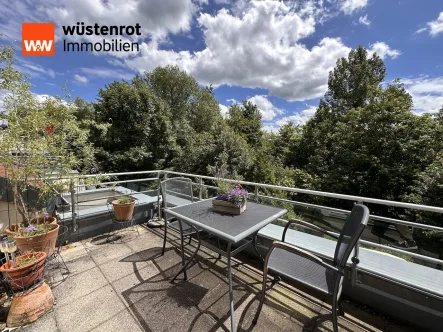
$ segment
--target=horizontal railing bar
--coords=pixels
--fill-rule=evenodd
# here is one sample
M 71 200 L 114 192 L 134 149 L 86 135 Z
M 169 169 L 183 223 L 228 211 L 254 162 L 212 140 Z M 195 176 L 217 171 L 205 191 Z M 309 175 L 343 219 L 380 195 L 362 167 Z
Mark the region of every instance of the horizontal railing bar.
M 369 215 L 370 219 L 382 221 L 387 223 L 391 223 L 403 225 L 422 229 L 443 232 L 443 228 L 435 226 L 417 223 L 396 219 L 378 216 L 374 215 Z M 259 195 L 259 198 L 261 198 L 283 202 L 295 205 L 303 206 L 313 208 L 320 209 L 324 209 L 348 215 L 350 211 L 319 205 L 301 202 L 284 199 L 272 197 L 272 196 Z
M 214 180 L 221 180 L 225 182 L 233 183 L 237 183 L 246 185 L 257 186 L 262 188 L 266 188 L 286 191 L 332 198 L 377 204 L 389 206 L 393 206 L 419 210 L 432 212 L 443 213 L 443 208 L 417 204 L 391 201 L 381 199 L 369 198 L 358 196 L 339 194 L 328 192 L 324 192 L 312 190 L 296 188 L 285 187 L 267 184 L 257 183 L 239 180 L 225 179 L 219 179 L 214 177 L 204 176 L 198 176 L 203 179 Z M 169 174 L 173 174 L 190 177 L 196 177 L 195 175 L 187 173 L 176 172 L 170 171 L 163 171 L 163 173 Z
M 423 255 L 410 252 L 384 245 L 360 239 L 360 241 L 359 239 L 360 244 L 365 244 L 372 247 L 379 248 L 387 250 L 398 253 L 425 261 L 438 264 L 443 264 L 443 260 L 441 260 L 430 257 Z M 325 232 L 330 233 L 336 236 L 337 236 L 341 235 L 338 233 L 325 230 Z M 288 223 L 289 221 L 285 219 L 279 218 L 277 220 L 284 223 Z M 300 224 L 295 224 L 298 226 L 303 226 Z M 305 228 L 309 228 L 306 225 Z
M 213 186 L 202 184 L 202 187 L 204 187 L 217 190 L 220 189 L 216 186 Z
M 110 173 L 88 174 L 82 174 L 69 176 L 61 177 L 50 177 L 43 180 L 58 180 L 75 179 L 91 178 L 95 177 L 112 176 L 132 175 L 147 174 L 162 173 L 165 171 L 159 170 L 154 170 L 152 171 L 140 171 L 128 172 Z M 40 178 L 32 178 L 27 180 L 31 181 L 35 181 L 39 180 L 40 181 L 43 179 Z
M 159 170 L 155 170 L 151 171 L 126 172 L 116 173 L 109 173 L 90 175 L 82 175 L 67 177 L 67 179 L 84 178 L 106 176 L 131 175 L 144 174 L 152 174 L 157 173 L 157 175 L 164 174 L 171 174 L 216 181 L 219 180 L 230 183 L 238 183 L 246 185 L 256 186 L 262 188 L 266 188 L 285 191 L 319 196 L 353 201 L 377 204 L 388 206 L 392 206 L 405 208 L 439 213 L 443 213 L 443 207 L 438 207 L 409 203 L 370 198 L 359 196 L 340 194 L 328 192 L 324 192 L 313 190 L 297 188 L 286 187 L 260 183 L 239 180 L 225 179 L 221 179 L 214 177 L 178 172 Z M 56 177 L 53 179 L 61 179 Z
M 143 178 L 145 179 L 127 180 L 112 181 L 106 182 L 101 182 L 94 184 L 80 184 L 76 186 L 79 187 L 84 187 L 96 185 L 107 185 L 111 184 L 128 183 L 142 182 L 151 181 L 156 181 L 159 179 L 155 178 Z

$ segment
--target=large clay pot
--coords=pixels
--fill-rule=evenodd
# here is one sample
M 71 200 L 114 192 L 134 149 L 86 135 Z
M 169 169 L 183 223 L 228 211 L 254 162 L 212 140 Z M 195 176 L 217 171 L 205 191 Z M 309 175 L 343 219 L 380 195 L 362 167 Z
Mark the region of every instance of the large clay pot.
M 23 266 L 17 267 L 13 267 L 11 263 L 6 263 L 1 266 L 0 270 L 4 275 L 6 280 L 10 286 L 13 291 L 23 291 L 28 289 L 43 279 L 44 271 L 44 263 L 47 256 L 46 252 L 33 252 L 16 257 L 16 262 L 18 265 L 22 261 L 31 257 L 35 257 L 37 261 L 31 262 Z
M 125 204 L 120 204 L 118 200 L 113 200 L 115 201 L 112 201 L 114 212 L 115 217 L 116 221 L 128 221 L 132 219 L 134 209 L 135 205 L 135 200 L 129 203 Z
M 6 322 L 8 327 L 17 327 L 29 324 L 35 321 L 53 308 L 54 298 L 50 288 L 46 283 L 42 283 L 40 286 L 26 293 L 16 295 L 13 297 Z
M 9 237 L 13 238 L 16 242 L 18 248 L 23 254 L 27 251 L 41 251 L 46 252 L 48 256 L 52 255 L 55 249 L 58 234 L 59 230 L 59 225 L 56 223 L 55 218 L 50 217 L 43 221 L 43 218 L 35 219 L 31 221 L 32 224 L 49 223 L 51 230 L 47 233 L 35 236 L 29 237 L 24 237 L 16 236 L 16 232 L 19 225 L 13 225 L 5 230 Z

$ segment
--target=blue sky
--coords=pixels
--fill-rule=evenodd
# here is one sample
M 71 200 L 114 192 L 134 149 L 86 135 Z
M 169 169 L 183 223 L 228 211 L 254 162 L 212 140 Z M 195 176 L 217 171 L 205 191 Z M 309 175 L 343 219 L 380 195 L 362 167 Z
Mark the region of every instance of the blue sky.
M 52 57 L 18 57 L 17 66 L 30 76 L 37 95 L 62 95 L 60 90 L 66 83 L 74 98 L 78 96 L 90 101 L 96 101 L 98 90 L 114 80 L 129 79 L 139 72 L 170 64 L 180 66 L 204 85 L 211 84 L 216 87 L 215 93 L 223 111 L 232 103 L 248 99 L 257 104 L 263 114 L 263 121 L 267 130 L 275 130 L 287 121 L 302 123 L 314 114 L 319 97 L 325 93 L 328 73 L 339 57 L 346 56 L 350 49 L 362 45 L 383 57 L 387 68 L 387 82 L 400 77 L 414 98 L 415 113 L 432 112 L 443 106 L 443 2 L 439 0 L 311 0 L 280 2 L 276 1 L 176 0 L 76 0 L 34 0 L 12 1 L 0 0 L 3 14 L 0 18 L 0 33 L 6 34 L 1 43 L 15 43 L 20 51 L 21 22 L 56 22 L 56 55 Z M 138 22 L 142 27 L 142 37 L 123 37 L 139 43 L 142 49 L 138 54 L 118 53 L 64 52 L 61 25 L 73 25 L 78 23 L 107 25 L 134 25 Z M 103 36 L 73 36 L 69 41 L 98 42 Z M 6 94 L 0 91 L 0 97 Z

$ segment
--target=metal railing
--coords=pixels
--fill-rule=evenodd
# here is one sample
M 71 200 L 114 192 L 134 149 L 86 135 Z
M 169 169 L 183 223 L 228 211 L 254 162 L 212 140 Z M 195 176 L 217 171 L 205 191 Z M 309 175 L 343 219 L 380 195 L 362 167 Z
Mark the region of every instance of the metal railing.
M 317 196 L 362 203 L 376 204 L 391 207 L 397 207 L 412 210 L 429 212 L 443 214 L 443 207 L 439 207 L 378 199 L 365 197 L 312 190 L 280 186 L 276 185 L 229 179 L 222 179 L 217 177 L 163 170 L 153 170 L 151 171 L 123 172 L 81 175 L 73 175 L 62 179 L 68 179 L 76 182 L 76 193 L 81 192 L 80 188 L 86 188 L 88 185 L 78 180 L 93 178 L 101 179 L 108 178 L 113 178 L 121 176 L 131 176 L 150 175 L 153 177 L 144 177 L 139 179 L 102 181 L 95 183 L 95 185 L 105 186 L 129 183 L 136 183 L 152 181 L 157 181 L 157 189 L 158 204 L 160 201 L 160 181 L 171 176 L 180 176 L 194 179 L 193 185 L 198 191 L 198 198 L 202 200 L 203 190 L 204 188 L 216 190 L 217 186 L 205 182 L 210 182 L 215 185 L 219 180 L 228 183 L 237 183 L 254 188 L 254 194 L 251 196 L 254 201 L 261 199 L 278 202 L 315 209 L 321 209 L 346 215 L 351 211 L 320 205 L 303 202 L 260 194 L 260 189 L 269 189 L 293 193 Z M 360 240 L 355 251 L 358 251 L 360 243 L 366 245 L 376 248 L 391 251 L 402 255 L 431 263 L 443 265 L 443 260 L 377 243 L 363 240 Z M 370 219 L 389 224 L 394 224 L 407 226 L 425 230 L 430 230 L 443 233 L 443 227 L 436 226 L 402 220 L 375 215 L 370 215 Z M 75 199 L 75 195 L 71 191 L 71 196 L 73 204 L 71 204 L 73 222 L 75 225 L 76 208 L 76 204 L 83 202 Z M 289 220 L 283 219 L 278 219 L 283 225 Z M 143 193 L 149 191 L 138 191 L 136 192 Z

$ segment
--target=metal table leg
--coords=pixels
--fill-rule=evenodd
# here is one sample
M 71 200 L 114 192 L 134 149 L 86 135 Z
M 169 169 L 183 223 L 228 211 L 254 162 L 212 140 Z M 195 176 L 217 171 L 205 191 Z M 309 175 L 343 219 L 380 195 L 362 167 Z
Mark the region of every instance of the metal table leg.
M 185 262 L 184 247 L 184 240 L 182 224 L 181 220 L 179 220 L 180 231 L 181 235 L 181 251 L 182 263 L 182 267 L 178 272 L 172 279 L 169 283 L 174 283 L 175 279 L 183 272 L 184 276 L 185 281 L 187 278 L 186 269 L 189 264 L 196 256 L 199 250 L 201 243 L 200 233 L 197 230 L 193 225 L 189 225 L 196 231 L 198 243 L 195 251 L 192 256 L 191 256 L 187 262 Z
M 227 247 L 227 251 L 228 269 L 228 273 L 229 293 L 230 306 L 231 326 L 231 332 L 235 332 L 236 330 L 234 318 L 234 305 L 233 294 L 232 283 L 231 262 L 231 242 L 229 242 Z
M 253 248 L 256 254 L 259 258 L 261 260 L 262 264 L 264 263 L 264 259 L 263 258 L 259 252 L 257 246 L 257 240 L 258 232 L 256 232 L 255 234 L 254 232 L 253 239 Z

